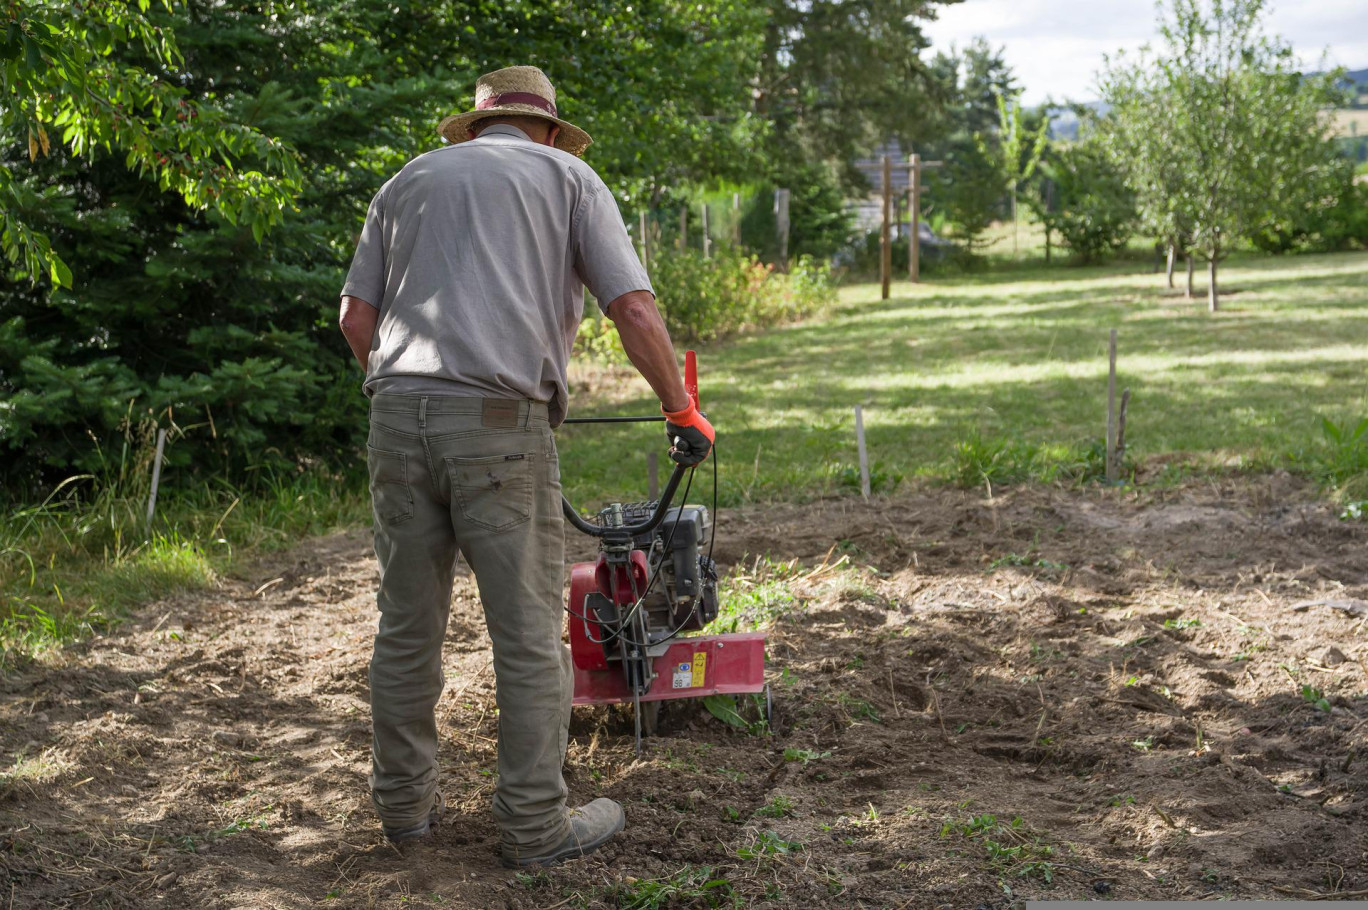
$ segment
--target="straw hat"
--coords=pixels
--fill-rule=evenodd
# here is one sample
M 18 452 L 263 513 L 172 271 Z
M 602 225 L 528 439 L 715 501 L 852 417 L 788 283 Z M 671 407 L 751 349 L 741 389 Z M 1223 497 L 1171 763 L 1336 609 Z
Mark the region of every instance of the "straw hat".
M 480 120 L 501 115 L 533 116 L 551 121 L 561 127 L 554 146 L 579 157 L 593 140 L 584 130 L 559 118 L 557 114 L 555 89 L 545 74 L 535 66 L 513 66 L 485 74 L 477 80 L 475 92 L 475 110 L 447 117 L 439 125 L 439 134 L 453 145 L 468 140 L 467 129 Z

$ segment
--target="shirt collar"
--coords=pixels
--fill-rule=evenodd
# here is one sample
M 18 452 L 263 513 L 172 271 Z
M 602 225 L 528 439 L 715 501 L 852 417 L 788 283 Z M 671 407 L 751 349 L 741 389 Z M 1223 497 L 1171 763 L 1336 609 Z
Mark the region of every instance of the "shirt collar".
M 485 128 L 477 138 L 483 138 L 487 136 L 498 135 L 507 136 L 529 142 L 532 141 L 529 135 L 519 128 L 511 124 L 503 123 L 496 123 Z

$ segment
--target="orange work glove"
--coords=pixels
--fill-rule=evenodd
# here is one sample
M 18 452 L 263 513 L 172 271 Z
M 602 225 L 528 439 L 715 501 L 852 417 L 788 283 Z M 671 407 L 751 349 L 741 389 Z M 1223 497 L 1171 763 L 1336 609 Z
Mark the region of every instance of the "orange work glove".
M 669 455 L 676 463 L 688 467 L 696 466 L 706 459 L 715 440 L 715 432 L 708 420 L 699 411 L 691 401 L 687 408 L 673 412 L 661 409 L 666 418 L 666 432 L 671 445 Z

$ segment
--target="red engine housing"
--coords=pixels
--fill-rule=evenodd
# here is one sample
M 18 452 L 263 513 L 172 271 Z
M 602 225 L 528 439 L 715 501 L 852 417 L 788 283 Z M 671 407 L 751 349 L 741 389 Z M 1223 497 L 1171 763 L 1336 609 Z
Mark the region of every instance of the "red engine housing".
M 656 676 L 648 692 L 641 696 L 641 701 L 702 697 L 715 694 L 740 694 L 764 691 L 764 633 L 730 633 L 676 638 L 654 662 Z M 606 565 L 601 572 L 599 563 L 579 563 L 572 566 L 568 622 L 568 630 L 574 668 L 574 705 L 585 705 L 629 702 L 633 699 L 619 662 L 609 660 L 603 645 L 593 640 L 605 638 L 605 632 L 594 620 L 587 598 L 596 592 L 612 597 L 600 584 L 600 578 L 607 582 Z M 634 570 L 637 556 L 641 556 L 641 568 L 645 568 L 644 553 L 633 552 Z M 617 597 L 620 604 L 624 585 L 619 585 Z M 632 602 L 628 585 L 626 605 Z

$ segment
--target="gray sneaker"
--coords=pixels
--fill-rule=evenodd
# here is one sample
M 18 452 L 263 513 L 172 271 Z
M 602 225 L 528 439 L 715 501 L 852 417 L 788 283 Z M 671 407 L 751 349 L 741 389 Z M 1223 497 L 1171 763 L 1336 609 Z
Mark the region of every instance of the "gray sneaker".
M 382 830 L 386 838 L 392 843 L 398 843 L 413 840 L 427 836 L 434 825 L 438 824 L 445 809 L 444 795 L 439 791 L 435 794 L 433 803 L 427 818 L 410 826 L 400 827 L 383 826 Z
M 599 798 L 569 813 L 570 833 L 558 844 L 535 854 L 525 854 L 513 847 L 506 846 L 502 847 L 502 863 L 508 867 L 523 867 L 535 865 L 547 866 L 591 853 L 609 841 L 625 827 L 625 814 L 621 805 L 609 798 Z

